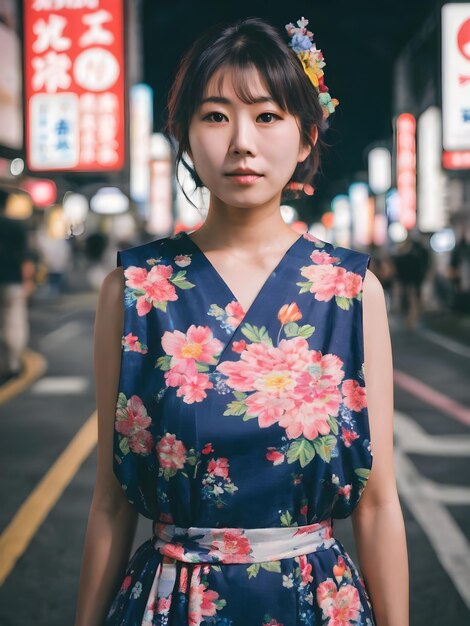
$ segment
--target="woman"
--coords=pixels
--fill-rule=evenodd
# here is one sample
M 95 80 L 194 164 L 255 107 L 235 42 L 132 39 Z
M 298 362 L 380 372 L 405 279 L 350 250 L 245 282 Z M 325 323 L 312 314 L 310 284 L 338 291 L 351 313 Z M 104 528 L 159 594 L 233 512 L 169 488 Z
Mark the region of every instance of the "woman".
M 403 626 L 408 625 L 408 573 L 404 525 L 394 477 L 392 357 L 383 289 L 368 267 L 370 255 L 292 232 L 280 216 L 281 197 L 292 181 L 310 182 L 319 165 L 319 131 L 336 105 L 324 85 L 321 54 L 312 45 L 306 19 L 287 26 L 290 48 L 274 28 L 255 17 L 221 30 L 213 29 L 196 42 L 183 60 L 170 95 L 168 129 L 179 142 L 178 160 L 188 154 L 193 166 L 186 162 L 197 185 L 210 189 L 210 206 L 204 225 L 195 232 L 178 234 L 119 252 L 119 267 L 107 276 L 100 292 L 95 331 L 95 362 L 99 427 L 98 475 L 87 529 L 75 626 L 152 624 L 248 626 L 305 624 Z M 331 529 L 334 518 L 352 517 L 363 578 Z M 153 520 L 153 537 L 139 547 L 128 564 L 138 512 Z

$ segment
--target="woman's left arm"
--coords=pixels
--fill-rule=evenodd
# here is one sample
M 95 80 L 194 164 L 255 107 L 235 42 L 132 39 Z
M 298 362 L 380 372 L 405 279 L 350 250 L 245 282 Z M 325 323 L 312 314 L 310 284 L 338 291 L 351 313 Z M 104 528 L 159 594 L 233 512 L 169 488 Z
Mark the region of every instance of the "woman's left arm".
M 393 367 L 391 341 L 384 293 L 380 281 L 370 270 L 366 270 L 363 287 L 364 369 L 369 418 L 371 447 L 373 455 L 372 469 L 365 489 L 352 515 L 352 520 L 359 564 L 372 604 L 377 626 L 409 626 L 409 582 L 408 559 L 404 521 L 396 485 L 393 448 L 393 417 L 394 409 L 393 386 Z

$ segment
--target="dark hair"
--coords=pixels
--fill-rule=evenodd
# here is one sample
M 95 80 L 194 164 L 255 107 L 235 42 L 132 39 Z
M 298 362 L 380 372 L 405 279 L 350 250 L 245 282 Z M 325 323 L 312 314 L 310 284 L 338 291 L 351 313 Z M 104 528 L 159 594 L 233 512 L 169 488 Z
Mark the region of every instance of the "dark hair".
M 204 185 L 196 172 L 183 157 L 189 146 L 189 128 L 191 120 L 202 100 L 205 88 L 212 75 L 223 66 L 233 69 L 234 87 L 239 99 L 248 104 L 254 101 L 245 69 L 255 67 L 265 81 L 270 94 L 281 108 L 296 117 L 300 123 L 301 139 L 304 145 L 311 145 L 311 153 L 304 162 L 298 163 L 283 192 L 288 192 L 287 186 L 291 182 L 307 183 L 312 181 L 320 166 L 320 153 L 326 145 L 319 136 L 315 145 L 310 134 L 315 125 L 320 132 L 324 127 L 323 114 L 316 89 L 306 74 L 296 53 L 287 45 L 276 28 L 260 18 L 250 17 L 227 26 L 215 25 L 195 41 L 180 61 L 175 80 L 170 90 L 167 104 L 168 112 L 166 133 L 178 141 L 176 167 L 181 163 L 189 171 L 198 189 Z M 222 79 L 218 86 L 220 91 Z

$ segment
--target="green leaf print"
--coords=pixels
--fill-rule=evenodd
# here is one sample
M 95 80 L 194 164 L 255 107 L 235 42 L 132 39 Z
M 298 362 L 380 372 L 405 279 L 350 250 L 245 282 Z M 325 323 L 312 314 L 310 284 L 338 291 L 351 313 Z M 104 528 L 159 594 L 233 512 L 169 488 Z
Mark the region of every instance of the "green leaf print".
M 281 565 L 279 560 L 275 560 L 273 561 L 269 561 L 260 563 L 261 566 L 264 570 L 272 572 L 279 573 L 281 572 Z
M 280 517 L 280 521 L 282 526 L 291 526 L 292 524 L 292 516 L 289 511 L 285 511 L 287 512 L 282 513 Z
M 312 335 L 315 330 L 315 327 L 307 324 L 308 325 L 299 326 L 296 322 L 292 322 L 284 325 L 284 332 L 287 337 L 299 337 L 308 338 Z
M 260 564 L 258 563 L 253 563 L 252 565 L 248 566 L 246 570 L 249 578 L 252 579 L 250 578 L 256 577 L 258 573 L 260 568 Z
M 311 281 L 308 281 L 304 282 L 297 282 L 296 285 L 300 287 L 301 287 L 301 290 L 299 292 L 299 294 L 309 292 L 312 286 L 312 282 Z
M 330 462 L 331 458 L 331 452 L 335 447 L 337 442 L 336 437 L 331 435 L 327 435 L 316 438 L 313 442 L 316 451 L 319 455 L 322 460 L 326 462 Z
M 349 310 L 351 302 L 351 299 L 344 297 L 339 296 L 335 296 L 336 303 L 341 309 L 345 310 Z
M 153 301 L 153 307 L 156 309 L 158 309 L 165 313 L 167 312 L 167 301 Z
M 186 270 L 182 270 L 171 276 L 169 280 L 177 287 L 184 289 L 188 289 L 196 286 L 190 282 L 186 278 Z
M 355 471 L 356 475 L 360 478 L 360 483 L 365 485 L 369 477 L 370 473 L 371 470 L 366 468 L 356 468 Z
M 315 456 L 315 450 L 311 443 L 305 438 L 301 438 L 292 442 L 287 452 L 287 457 L 288 463 L 292 463 L 298 460 L 302 468 L 309 464 Z
M 205 363 L 197 362 L 196 363 L 196 368 L 198 372 L 205 372 L 209 371 L 209 365 Z
M 231 415 L 238 416 L 245 415 L 247 408 L 246 402 L 236 400 L 231 402 L 227 406 L 227 408 L 222 415 L 227 416 Z
M 127 455 L 130 451 L 129 445 L 129 441 L 128 437 L 121 437 L 120 441 L 119 442 L 119 447 L 124 455 Z
M 355 296 L 357 300 L 361 301 L 362 299 L 362 294 L 363 292 L 361 291 Z
M 169 371 L 171 367 L 171 355 L 165 355 L 160 357 L 159 357 L 156 362 L 155 367 L 159 368 L 163 371 Z
M 117 404 L 117 408 L 120 409 L 126 408 L 127 406 L 127 399 L 124 393 L 122 392 L 120 392 L 118 396 Z
M 272 341 L 269 335 L 265 326 L 259 328 L 247 323 L 243 325 L 241 332 L 251 341 L 255 343 L 264 343 L 272 347 Z
M 334 435 L 338 435 L 339 430 L 338 423 L 338 422 L 335 417 L 329 416 L 328 420 L 327 421 L 330 426 L 331 430 L 331 431 Z
M 298 337 L 308 338 L 314 333 L 315 329 L 315 327 L 310 325 L 304 325 L 299 328 Z

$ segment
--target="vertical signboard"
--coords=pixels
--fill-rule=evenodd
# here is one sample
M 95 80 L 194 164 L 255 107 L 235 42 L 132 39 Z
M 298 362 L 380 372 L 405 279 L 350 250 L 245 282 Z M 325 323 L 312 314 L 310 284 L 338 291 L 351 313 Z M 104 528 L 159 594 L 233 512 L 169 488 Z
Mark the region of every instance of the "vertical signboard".
M 417 185 L 416 176 L 416 121 L 413 115 L 406 113 L 399 115 L 396 121 L 396 165 L 397 187 L 399 202 L 399 221 L 404 228 L 410 230 L 416 226 Z
M 32 171 L 113 171 L 123 169 L 125 161 L 124 104 L 124 61 L 123 0 L 24 0 L 24 53 L 26 136 L 26 155 L 28 168 Z
M 448 169 L 470 169 L 470 3 L 449 3 L 442 6 L 442 82 L 443 166 Z

